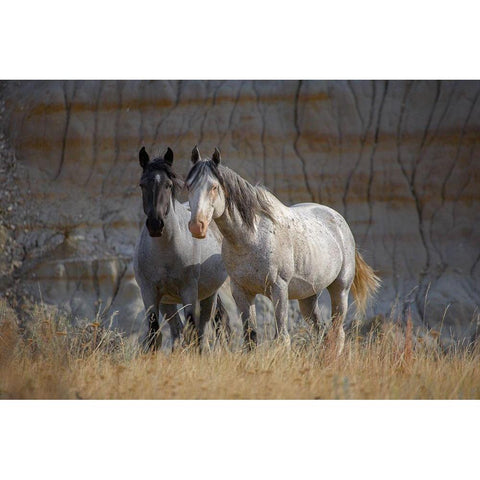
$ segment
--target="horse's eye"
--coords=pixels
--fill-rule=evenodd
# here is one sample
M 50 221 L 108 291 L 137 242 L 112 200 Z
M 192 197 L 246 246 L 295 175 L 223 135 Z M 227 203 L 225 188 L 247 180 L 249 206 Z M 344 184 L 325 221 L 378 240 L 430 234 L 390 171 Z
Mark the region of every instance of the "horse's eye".
M 172 185 L 171 184 L 167 184 L 166 187 L 167 189 L 171 189 L 172 187 Z

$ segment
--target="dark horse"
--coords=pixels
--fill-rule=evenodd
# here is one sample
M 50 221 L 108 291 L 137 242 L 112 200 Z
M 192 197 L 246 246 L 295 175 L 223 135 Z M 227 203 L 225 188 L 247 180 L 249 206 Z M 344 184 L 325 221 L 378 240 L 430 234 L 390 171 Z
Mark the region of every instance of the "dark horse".
M 160 349 L 162 340 L 159 323 L 159 311 L 169 324 L 174 346 L 182 333 L 183 327 L 177 308 L 177 304 L 183 304 L 185 317 L 190 331 L 194 333 L 191 339 L 200 346 L 207 321 L 213 316 L 217 303 L 217 292 L 228 277 L 221 256 L 222 236 L 217 229 L 210 229 L 205 242 L 193 239 L 188 228 L 190 210 L 176 199 L 177 193 L 183 186 L 183 182 L 177 177 L 172 169 L 173 153 L 169 147 L 162 158 L 157 158 L 151 161 L 144 147 L 139 151 L 139 160 L 143 171 L 140 182 L 143 200 L 143 209 L 147 217 L 139 238 L 134 257 L 135 278 L 140 288 L 149 323 L 149 330 L 144 342 L 145 349 Z M 228 318 L 219 300 L 214 320 L 222 319 L 228 332 Z M 200 315 L 196 315 L 196 301 L 200 299 Z M 215 327 L 218 335 L 220 326 L 218 321 Z

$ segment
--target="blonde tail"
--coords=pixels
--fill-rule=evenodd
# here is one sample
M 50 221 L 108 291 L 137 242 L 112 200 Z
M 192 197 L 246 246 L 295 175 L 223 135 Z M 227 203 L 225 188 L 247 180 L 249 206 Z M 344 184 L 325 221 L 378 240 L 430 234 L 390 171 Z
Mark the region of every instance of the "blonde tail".
M 356 308 L 358 313 L 365 315 L 367 304 L 370 297 L 373 296 L 380 286 L 381 282 L 380 278 L 376 275 L 371 267 L 365 262 L 360 253 L 356 249 L 355 256 L 355 275 L 351 290 L 356 302 Z

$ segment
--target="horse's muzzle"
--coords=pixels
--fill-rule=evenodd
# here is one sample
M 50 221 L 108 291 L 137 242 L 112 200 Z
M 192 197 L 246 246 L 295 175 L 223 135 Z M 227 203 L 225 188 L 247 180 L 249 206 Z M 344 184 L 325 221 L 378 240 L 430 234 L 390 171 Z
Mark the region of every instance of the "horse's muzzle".
M 204 239 L 206 236 L 208 227 L 205 222 L 201 221 L 189 221 L 189 229 L 193 237 L 199 239 Z
M 147 218 L 146 222 L 146 226 L 151 237 L 158 237 L 162 236 L 164 227 L 164 223 L 163 220 L 154 218 Z

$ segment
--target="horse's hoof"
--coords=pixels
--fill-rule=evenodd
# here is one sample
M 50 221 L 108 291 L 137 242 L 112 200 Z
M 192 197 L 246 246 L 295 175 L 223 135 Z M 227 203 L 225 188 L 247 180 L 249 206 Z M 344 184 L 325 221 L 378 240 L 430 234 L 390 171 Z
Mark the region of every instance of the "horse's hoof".
M 161 349 L 162 345 L 163 337 L 161 333 L 159 331 L 155 336 L 153 348 L 154 351 L 157 351 Z
M 274 340 L 274 345 L 275 345 L 279 347 L 285 347 L 289 348 L 291 345 L 291 340 L 289 335 L 287 334 L 279 334 Z
M 143 349 L 144 353 L 155 352 L 161 349 L 163 336 L 160 331 L 156 331 L 158 332 L 153 335 L 149 335 L 145 340 L 143 343 Z
M 252 336 L 248 339 L 244 340 L 243 349 L 246 352 L 251 352 L 255 350 L 257 346 L 256 335 L 254 336 Z

